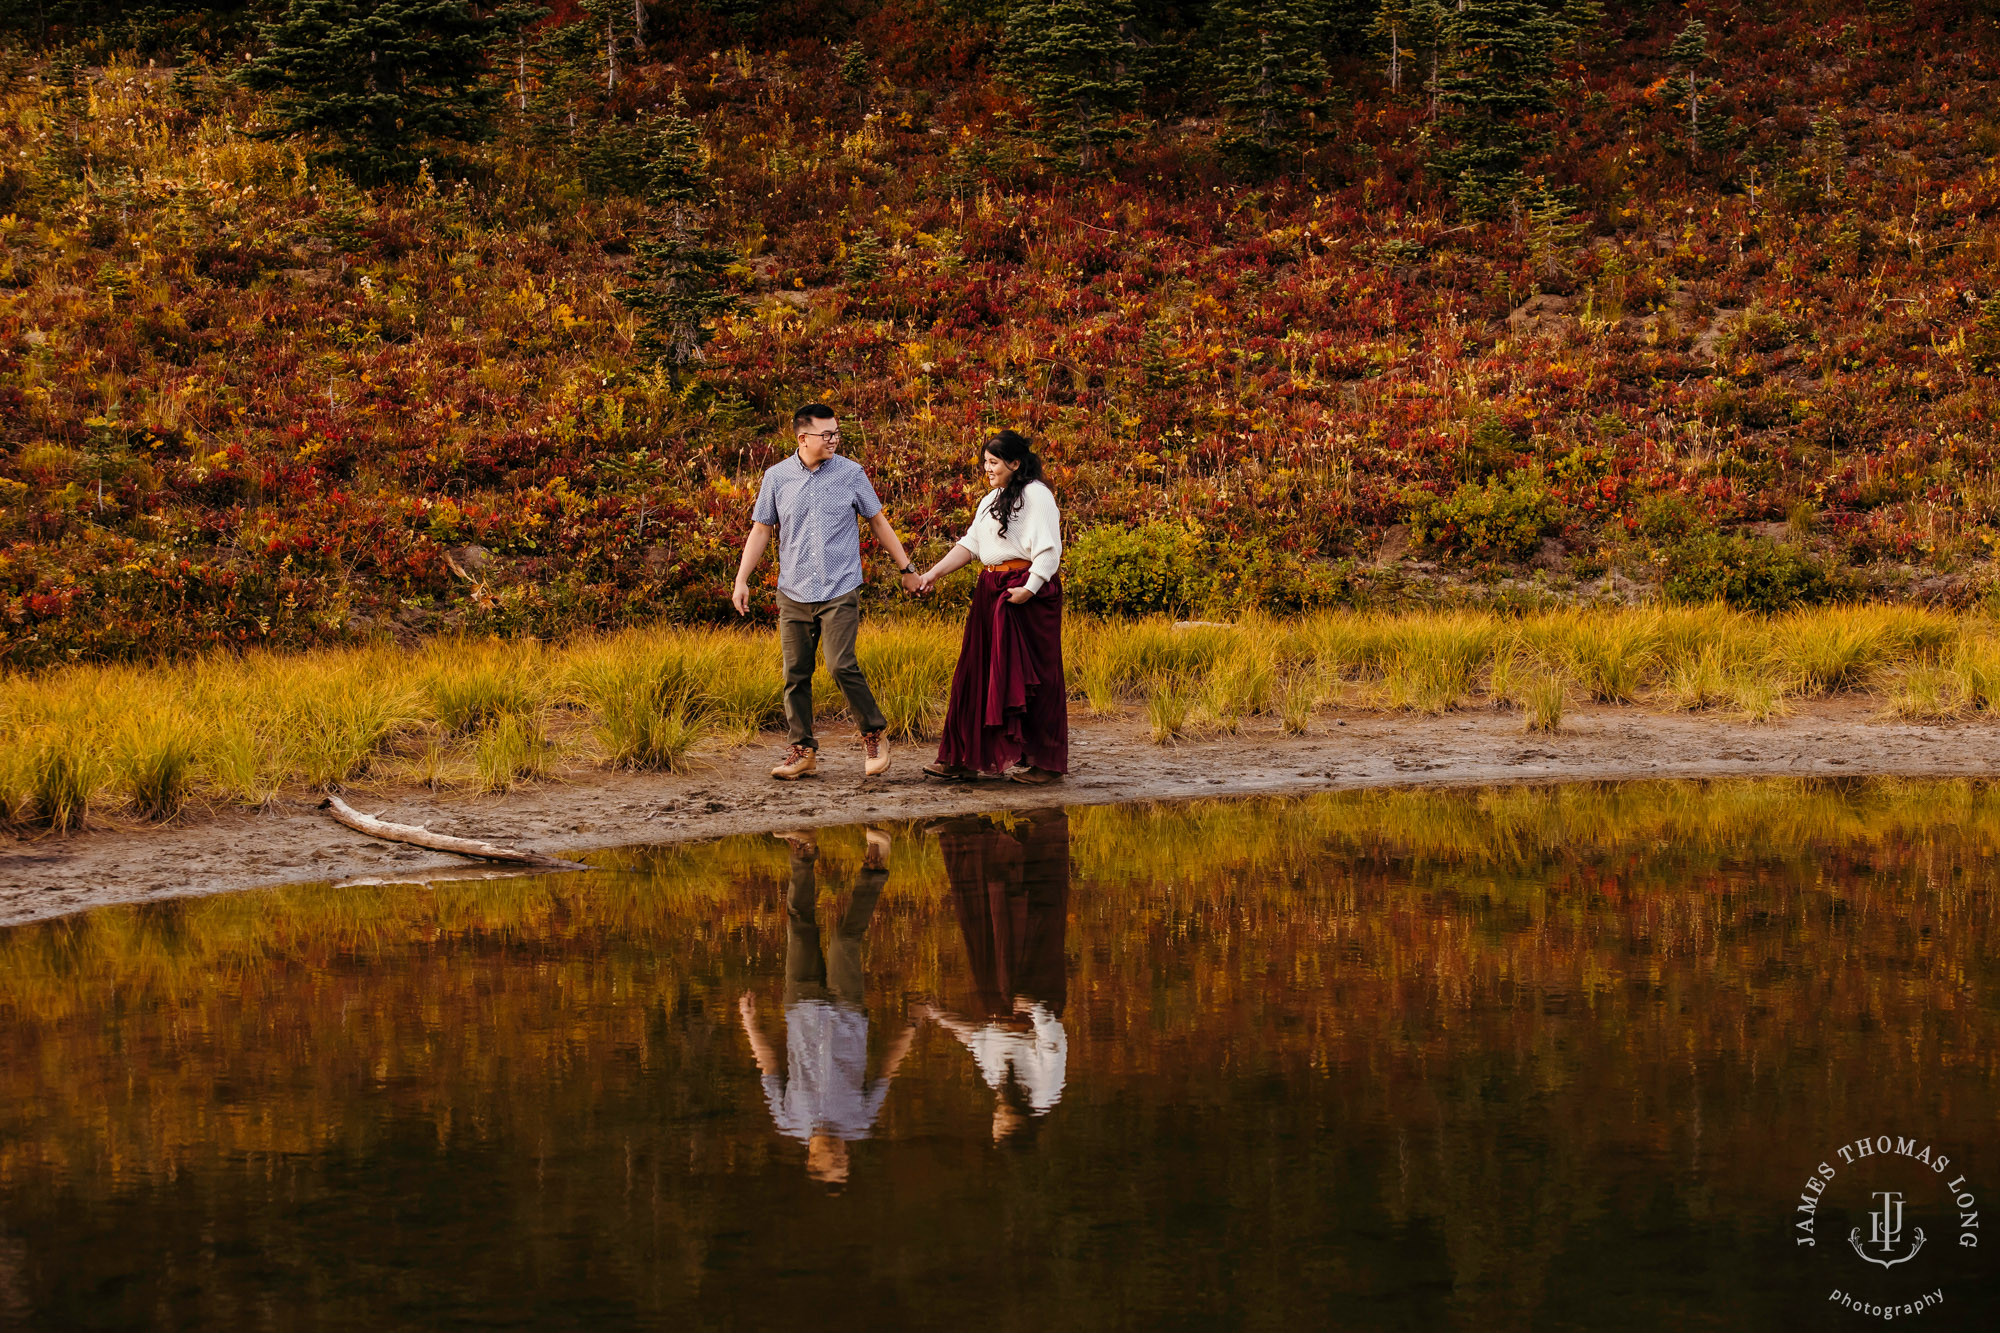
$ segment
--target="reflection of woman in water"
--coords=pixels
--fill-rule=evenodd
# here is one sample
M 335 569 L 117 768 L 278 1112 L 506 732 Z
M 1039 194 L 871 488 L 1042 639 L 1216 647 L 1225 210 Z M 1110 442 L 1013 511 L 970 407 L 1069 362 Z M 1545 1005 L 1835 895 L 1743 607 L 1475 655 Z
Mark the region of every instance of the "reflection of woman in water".
M 840 1184 L 848 1178 L 848 1141 L 869 1137 L 893 1078 L 914 1037 L 914 1025 L 906 1025 L 885 1056 L 879 1078 L 866 1079 L 868 1018 L 864 1007 L 863 949 L 866 933 L 887 873 L 888 834 L 868 829 L 868 851 L 847 910 L 841 918 L 828 954 L 822 958 L 816 914 L 816 847 L 808 835 L 783 835 L 792 847 L 785 1000 L 786 1048 L 783 1066 L 756 1021 L 754 996 L 746 991 L 738 1003 L 742 1025 L 761 1072 L 768 1107 L 780 1133 L 808 1143 L 808 1173 L 827 1184 Z
M 981 819 L 953 820 L 939 828 L 939 842 L 966 945 L 975 988 L 976 1013 L 961 1017 L 932 1007 L 923 1011 L 966 1045 L 996 1098 L 992 1135 L 997 1144 L 1014 1139 L 1057 1104 L 1066 1082 L 1067 1036 L 1061 1018 L 1066 998 L 1065 930 L 1070 871 L 1068 817 L 1059 811 L 1031 815 L 1010 834 Z

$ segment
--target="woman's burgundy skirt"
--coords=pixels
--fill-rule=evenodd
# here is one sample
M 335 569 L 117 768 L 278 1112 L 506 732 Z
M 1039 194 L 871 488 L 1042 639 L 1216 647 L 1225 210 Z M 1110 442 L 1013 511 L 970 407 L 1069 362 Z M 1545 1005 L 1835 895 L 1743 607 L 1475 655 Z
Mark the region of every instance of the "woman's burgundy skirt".
M 1018 763 L 1058 773 L 1067 773 L 1067 703 L 1061 641 L 1062 590 L 1060 576 L 1051 579 L 1036 596 L 1016 606 L 1003 594 L 1027 581 L 1029 571 L 983 570 L 974 593 L 950 693 L 938 761 L 993 773 Z

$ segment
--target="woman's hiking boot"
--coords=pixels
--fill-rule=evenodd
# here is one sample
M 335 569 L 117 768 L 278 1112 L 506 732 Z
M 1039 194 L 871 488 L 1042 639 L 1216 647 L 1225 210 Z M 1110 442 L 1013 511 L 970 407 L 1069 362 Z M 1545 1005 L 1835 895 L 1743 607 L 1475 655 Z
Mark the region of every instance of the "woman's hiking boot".
M 1010 780 L 1030 785 L 1043 785 L 1059 781 L 1064 775 L 1060 773 L 1025 765 L 1009 770 L 1006 775 Z
M 968 781 L 977 776 L 971 768 L 963 766 L 936 761 L 923 767 L 922 772 L 929 777 L 935 777 L 951 781 Z

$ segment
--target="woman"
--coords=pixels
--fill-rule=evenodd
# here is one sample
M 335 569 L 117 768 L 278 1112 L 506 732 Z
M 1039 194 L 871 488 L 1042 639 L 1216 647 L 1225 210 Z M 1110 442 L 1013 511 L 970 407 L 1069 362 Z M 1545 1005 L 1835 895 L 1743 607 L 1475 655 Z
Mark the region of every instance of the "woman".
M 1062 1020 L 1066 997 L 1065 936 L 1071 865 L 1068 817 L 1061 809 L 1030 814 L 1005 832 L 986 819 L 960 817 L 937 827 L 937 840 L 966 946 L 975 999 L 964 1018 L 929 1004 L 913 1011 L 938 1023 L 964 1043 L 983 1079 L 996 1095 L 992 1125 L 993 1142 L 1023 1145 L 1031 1141 L 1038 1121 L 1058 1104 L 1066 1084 L 1067 1036 Z
M 984 566 L 974 593 L 950 694 L 937 761 L 925 767 L 926 774 L 955 780 L 1008 769 L 1009 778 L 1034 785 L 1057 781 L 1067 770 L 1067 706 L 1062 653 L 1059 511 L 1052 493 L 1041 479 L 1042 463 L 1022 434 L 1005 429 L 985 442 L 982 461 L 991 492 L 980 502 L 967 535 L 921 578 L 920 589 L 927 592 L 940 578 L 976 560 Z

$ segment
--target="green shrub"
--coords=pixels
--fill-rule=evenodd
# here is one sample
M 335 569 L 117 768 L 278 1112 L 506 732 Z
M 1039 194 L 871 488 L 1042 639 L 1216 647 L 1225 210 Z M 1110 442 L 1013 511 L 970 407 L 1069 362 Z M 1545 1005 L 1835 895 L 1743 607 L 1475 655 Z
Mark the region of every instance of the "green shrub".
M 1708 530 L 1676 543 L 1666 552 L 1664 594 L 1671 603 L 1702 603 L 1722 601 L 1738 609 L 1769 613 L 1829 601 L 1838 594 L 1838 586 L 1824 564 L 1807 552 L 1760 537 L 1726 536 Z
M 1074 611 L 1117 616 L 1174 615 L 1253 608 L 1283 612 L 1325 603 L 1339 592 L 1338 582 L 1310 569 L 1300 557 L 1273 549 L 1265 539 L 1214 538 L 1175 524 L 1156 523 L 1134 528 L 1100 528 L 1085 533 L 1064 548 L 1063 575 L 1066 599 Z
M 1662 569 L 1665 600 L 1676 603 L 1725 602 L 1736 609 L 1769 612 L 1823 603 L 1839 595 L 1842 586 L 1821 561 L 1803 549 L 1761 537 L 1721 534 L 1683 496 L 1665 495 L 1650 498 L 1641 508 L 1638 527 L 1653 562 Z
M 1413 490 L 1406 496 L 1413 538 L 1445 551 L 1494 559 L 1523 559 L 1532 554 L 1556 520 L 1557 510 L 1539 467 L 1512 470 L 1503 478 L 1489 478 L 1480 483 L 1463 483 L 1449 497 L 1439 497 Z
M 1669 493 L 1653 495 L 1642 503 L 1638 516 L 1638 532 L 1656 548 L 1669 546 L 1710 530 L 1707 521 L 1683 495 Z
M 1063 574 L 1065 600 L 1073 609 L 1107 615 L 1180 614 L 1201 603 L 1205 596 L 1206 572 L 1200 566 L 1204 544 L 1198 535 L 1178 525 L 1156 523 L 1134 528 L 1103 527 L 1084 533 L 1064 549 Z

